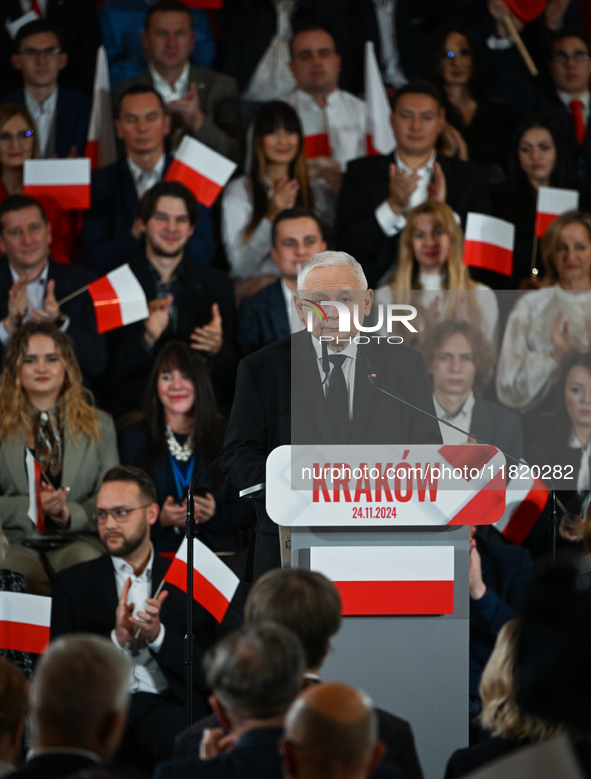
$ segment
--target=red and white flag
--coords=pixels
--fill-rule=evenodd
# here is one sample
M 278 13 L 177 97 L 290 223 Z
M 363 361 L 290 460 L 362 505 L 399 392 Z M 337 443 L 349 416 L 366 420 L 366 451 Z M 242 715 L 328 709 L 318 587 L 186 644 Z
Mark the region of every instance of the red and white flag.
M 508 276 L 512 276 L 515 226 L 511 223 L 504 220 L 478 213 L 469 212 L 467 216 L 464 244 L 463 260 L 465 265 L 486 269 Z
M 61 209 L 68 210 L 89 209 L 91 200 L 90 181 L 91 171 L 89 158 L 79 158 L 77 159 L 41 159 L 25 160 L 24 167 L 23 192 L 31 197 L 42 200 L 50 200 Z
M 396 140 L 390 122 L 391 110 L 382 79 L 375 54 L 373 41 L 365 41 L 365 96 L 367 111 L 366 155 L 385 155 L 391 153 L 396 147 Z
M 85 156 L 90 158 L 92 170 L 105 166 L 114 162 L 117 158 L 116 142 L 114 128 L 108 60 L 105 47 L 101 45 L 97 51 L 93 92 L 93 103 L 88 132 Z
M 188 188 L 199 202 L 207 207 L 211 207 L 237 167 L 235 163 L 196 140 L 188 136 L 184 136 L 176 152 L 173 160 L 164 177 L 165 181 L 178 181 Z
M 324 109 L 312 109 L 298 112 L 302 127 L 304 138 L 304 154 L 307 159 L 312 159 L 320 157 L 332 157 L 332 151 L 328 132 L 326 116 Z
M 41 503 L 40 492 L 41 467 L 40 465 L 30 450 L 26 448 L 25 463 L 26 467 L 29 491 L 29 502 L 28 515 L 32 522 L 34 523 L 41 533 L 45 534 L 44 517 Z
M 209 612 L 213 615 L 218 622 L 222 621 L 240 582 L 239 578 L 210 549 L 197 539 L 193 539 L 194 563 L 193 598 Z M 187 593 L 187 541 L 185 537 L 164 577 L 165 581 L 175 586 Z
M 310 569 L 321 573 L 334 582 L 341 596 L 343 615 L 448 614 L 454 612 L 454 546 L 412 546 L 340 547 L 311 547 Z
M 538 188 L 535 227 L 535 236 L 541 239 L 549 225 L 559 216 L 568 211 L 577 210 L 579 202 L 579 191 L 573 190 L 542 186 Z
M 0 592 L 0 648 L 40 654 L 44 652 L 50 640 L 51 598 L 23 593 Z
M 526 479 L 514 479 L 509 482 L 506 492 L 506 508 L 503 516 L 493 525 L 501 534 L 515 545 L 521 545 L 539 517 L 546 504 L 549 492 L 544 483 L 540 479 L 530 476 Z
M 88 291 L 93 301 L 97 323 L 98 332 L 103 333 L 140 320 L 146 319 L 149 315 L 147 300 L 143 289 L 127 263 L 93 282 L 88 287 Z

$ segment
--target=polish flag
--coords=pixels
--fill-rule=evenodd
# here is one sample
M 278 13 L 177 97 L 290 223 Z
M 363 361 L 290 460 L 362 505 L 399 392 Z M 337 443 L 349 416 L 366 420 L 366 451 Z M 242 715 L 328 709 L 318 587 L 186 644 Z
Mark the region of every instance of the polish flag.
M 410 546 L 350 547 L 340 546 L 336 547 L 311 547 L 310 569 L 321 573 L 334 582 L 341 596 L 343 615 L 374 615 L 449 614 L 454 613 L 454 546 Z
M 103 333 L 149 317 L 149 313 L 146 297 L 142 287 L 128 265 L 125 264 L 88 285 L 88 291 L 93 301 L 97 323 L 98 332 Z
M 526 480 L 520 479 L 512 479 L 507 486 L 506 495 L 506 509 L 503 515 L 494 525 L 501 534 L 515 545 L 521 545 L 535 524 L 547 502 L 549 492 L 542 480 L 530 476 Z
M 50 640 L 51 598 L 22 593 L 0 592 L 0 648 L 40 654 L 44 652 Z
M 185 135 L 176 152 L 173 160 L 164 177 L 165 181 L 178 181 L 189 189 L 200 203 L 206 206 L 211 207 L 237 167 L 236 164 L 195 139 Z
M 115 139 L 108 60 L 105 47 L 101 45 L 97 51 L 93 92 L 93 102 L 85 153 L 85 157 L 90 158 L 92 170 L 105 166 L 114 162 L 117 158 L 116 139 Z
M 390 122 L 391 110 L 379 69 L 375 54 L 373 41 L 366 41 L 365 46 L 365 95 L 367 110 L 366 155 L 388 155 L 396 148 L 396 140 Z
M 193 598 L 221 623 L 241 580 L 210 549 L 197 539 L 193 539 L 194 547 L 194 561 Z M 185 537 L 164 577 L 165 581 L 174 585 L 186 593 L 187 589 L 187 541 Z
M 327 127 L 324 109 L 312 110 L 297 112 L 301 122 L 304 136 L 304 154 L 307 159 L 312 159 L 320 157 L 332 157 L 332 152 Z
M 568 211 L 577 210 L 579 202 L 579 191 L 573 190 L 542 186 L 538 188 L 535 227 L 535 236 L 541 239 L 549 225 L 559 216 Z
M 45 533 L 44 518 L 41 501 L 40 494 L 41 467 L 31 451 L 27 448 L 26 450 L 25 461 L 29 490 L 29 501 L 28 516 L 43 535 Z
M 24 166 L 23 193 L 39 200 L 49 200 L 61 209 L 68 210 L 89 209 L 91 201 L 90 182 L 91 172 L 90 160 L 86 158 L 76 159 L 34 159 L 25 161 Z
M 478 213 L 469 212 L 467 216 L 464 244 L 463 260 L 465 265 L 486 269 L 508 276 L 512 275 L 515 228 L 513 224 L 504 220 Z

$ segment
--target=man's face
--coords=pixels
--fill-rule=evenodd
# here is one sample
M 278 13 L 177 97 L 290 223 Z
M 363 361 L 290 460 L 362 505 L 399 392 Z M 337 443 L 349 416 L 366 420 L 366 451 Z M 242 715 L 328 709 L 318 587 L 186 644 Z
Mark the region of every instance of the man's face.
M 117 136 L 124 141 L 126 153 L 145 154 L 158 151 L 164 153 L 164 141 L 170 129 L 170 118 L 163 110 L 158 97 L 151 93 L 124 96 L 121 104 L 119 117 L 116 121 Z
M 444 126 L 444 112 L 435 99 L 425 94 L 405 94 L 399 98 L 394 111 L 391 115 L 391 123 L 397 142 L 399 152 L 405 153 L 409 155 L 421 155 L 431 153 Z
M 193 48 L 196 36 L 192 29 L 189 14 L 182 12 L 160 12 L 153 13 L 148 30 L 143 31 L 143 38 L 146 57 L 160 73 L 169 70 L 182 69 L 189 60 L 190 54 Z
M 20 44 L 19 53 L 12 55 L 11 59 L 13 66 L 22 73 L 25 86 L 39 87 L 56 86 L 59 73 L 66 65 L 68 59 L 67 54 L 61 52 L 60 42 L 53 32 L 42 32 L 25 38 Z
M 354 305 L 358 305 L 358 320 L 360 325 L 370 312 L 374 293 L 370 290 L 364 291 L 352 270 L 347 266 L 330 268 L 316 268 L 308 273 L 305 284 L 306 290 L 299 290 L 295 298 L 296 308 L 301 321 L 307 326 L 310 317 L 313 326 L 312 333 L 317 340 L 322 336 L 332 338 L 325 343 L 334 351 L 340 351 L 349 345 L 349 339 L 355 336 L 358 331 L 354 323 Z M 345 304 L 350 312 L 350 328 L 347 332 L 339 330 L 339 314 L 337 308 L 331 305 L 322 306 L 322 301 L 335 300 Z M 319 317 L 309 305 L 310 300 L 315 307 L 320 305 L 326 313 L 326 319 Z
M 549 69 L 550 75 L 557 90 L 564 92 L 575 97 L 585 93 L 589 88 L 589 83 L 591 76 L 591 59 L 585 59 L 585 55 L 590 55 L 584 41 L 576 37 L 569 37 L 558 41 L 553 48 Z
M 6 213 L 1 219 L 0 246 L 0 252 L 6 254 L 11 264 L 19 275 L 31 275 L 36 271 L 42 269 L 48 256 L 51 242 L 51 232 L 50 225 L 44 220 L 39 208 L 35 206 L 30 206 L 20 210 Z
M 317 92 L 330 93 L 337 88 L 341 64 L 341 58 L 336 52 L 334 41 L 328 33 L 319 30 L 317 31 L 303 32 L 295 36 L 292 43 L 292 59 L 290 63 L 290 67 L 300 89 L 313 94 Z
M 116 557 L 127 557 L 149 539 L 150 527 L 156 520 L 158 516 L 158 504 L 150 504 L 149 500 L 140 492 L 138 485 L 133 482 L 105 482 L 97 495 L 98 532 L 109 553 Z M 119 518 L 119 522 L 110 514 L 103 519 L 100 511 L 127 509 L 127 515 Z
M 430 371 L 432 377 L 435 396 L 440 397 L 444 395 L 467 395 L 472 389 L 476 373 L 473 350 L 465 336 L 460 333 L 455 333 L 440 346 L 435 355 Z
M 309 217 L 283 220 L 277 225 L 274 245 L 271 251 L 271 256 L 281 271 L 282 276 L 293 281 L 297 278 L 297 274 L 299 267 L 315 254 L 324 251 L 326 247 L 316 220 Z
M 185 245 L 193 233 L 194 229 L 191 225 L 185 202 L 180 198 L 167 196 L 159 197 L 154 213 L 145 225 L 146 244 L 157 256 L 175 258 L 183 251 Z

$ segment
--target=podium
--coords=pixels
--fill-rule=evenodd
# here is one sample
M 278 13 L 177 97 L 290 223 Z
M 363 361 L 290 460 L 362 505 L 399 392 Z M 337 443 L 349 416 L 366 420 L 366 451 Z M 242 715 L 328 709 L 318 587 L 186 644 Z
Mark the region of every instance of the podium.
M 442 779 L 446 761 L 454 750 L 468 745 L 469 655 L 469 524 L 488 524 L 501 518 L 504 508 L 504 484 L 499 485 L 505 458 L 492 447 L 463 446 L 361 447 L 348 445 L 315 447 L 312 456 L 315 465 L 375 463 L 380 466 L 380 480 L 350 479 L 350 490 L 344 478 L 325 481 L 321 472 L 307 480 L 300 478 L 301 464 L 310 461 L 310 448 L 304 453 L 291 446 L 274 450 L 267 461 L 267 510 L 272 520 L 290 529 L 291 567 L 323 572 L 338 586 L 343 602 L 343 620 L 322 670 L 322 679 L 344 681 L 369 693 L 375 705 L 411 722 L 425 779 Z M 384 481 L 385 463 L 441 464 L 448 458 L 458 466 L 461 450 L 466 450 L 472 464 L 480 457 L 481 479 L 469 478 L 461 485 L 438 478 L 432 493 L 424 479 Z

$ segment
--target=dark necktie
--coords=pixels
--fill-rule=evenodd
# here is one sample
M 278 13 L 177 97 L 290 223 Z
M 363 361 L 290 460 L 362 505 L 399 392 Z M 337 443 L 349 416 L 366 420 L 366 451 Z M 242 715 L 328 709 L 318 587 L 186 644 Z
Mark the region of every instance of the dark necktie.
M 342 367 L 347 357 L 341 354 L 329 355 L 329 360 L 333 367 L 330 375 L 327 396 L 327 407 L 329 420 L 333 428 L 332 443 L 337 444 L 347 443 L 349 439 L 349 402 L 347 386 Z
M 586 128 L 582 109 L 584 104 L 579 100 L 574 100 L 570 102 L 570 107 L 572 115 L 572 121 L 576 137 L 579 145 L 583 145 L 586 133 Z

